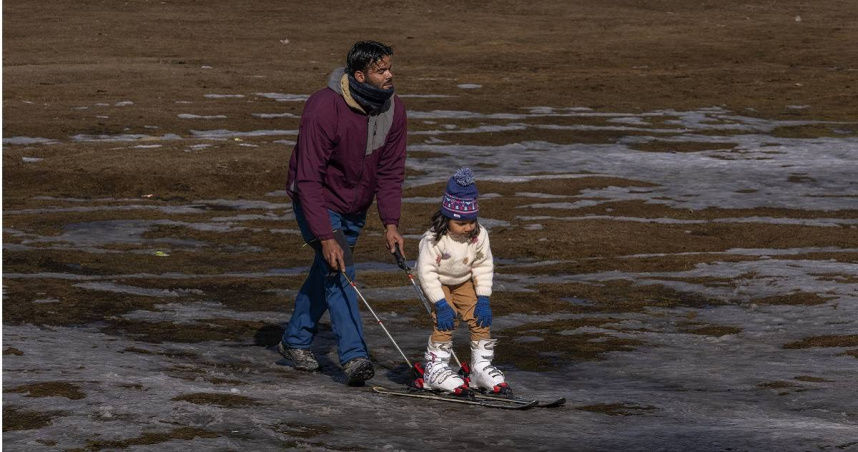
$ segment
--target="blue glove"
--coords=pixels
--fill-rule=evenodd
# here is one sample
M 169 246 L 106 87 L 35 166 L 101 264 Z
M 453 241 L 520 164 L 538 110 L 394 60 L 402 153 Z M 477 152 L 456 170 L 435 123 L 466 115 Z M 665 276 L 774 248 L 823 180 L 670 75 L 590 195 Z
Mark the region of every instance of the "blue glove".
M 449 305 L 446 300 L 443 298 L 435 303 L 436 315 L 436 326 L 439 331 L 448 331 L 454 328 L 455 313 Z
M 488 296 L 477 296 L 478 300 L 474 310 L 474 314 L 478 325 L 482 327 L 487 327 L 491 326 L 492 322 L 492 313 Z

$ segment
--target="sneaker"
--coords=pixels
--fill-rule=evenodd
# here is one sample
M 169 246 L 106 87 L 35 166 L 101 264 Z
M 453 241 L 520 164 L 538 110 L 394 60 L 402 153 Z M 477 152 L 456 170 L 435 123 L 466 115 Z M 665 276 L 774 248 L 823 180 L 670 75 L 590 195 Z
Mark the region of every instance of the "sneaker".
M 370 360 L 363 357 L 359 357 L 350 360 L 343 365 L 343 370 L 347 378 L 347 384 L 351 386 L 360 386 L 367 380 L 371 379 L 374 375 L 374 369 Z
M 279 342 L 277 348 L 280 354 L 291 361 L 295 369 L 306 371 L 313 371 L 318 370 L 320 366 L 313 353 L 308 349 L 304 349 L 294 348 L 286 345 L 282 342 Z

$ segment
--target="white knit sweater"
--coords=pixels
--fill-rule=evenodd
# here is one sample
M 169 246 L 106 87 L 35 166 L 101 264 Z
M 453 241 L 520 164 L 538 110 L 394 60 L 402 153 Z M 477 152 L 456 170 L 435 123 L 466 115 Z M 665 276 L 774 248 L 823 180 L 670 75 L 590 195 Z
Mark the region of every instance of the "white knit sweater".
M 481 226 L 480 231 L 475 240 L 459 240 L 446 233 L 436 244 L 434 240 L 435 234 L 430 230 L 426 231 L 419 242 L 419 253 L 416 265 L 417 275 L 424 293 L 433 303 L 445 298 L 441 285 L 458 285 L 472 278 L 478 296 L 490 296 L 492 292 L 493 272 L 493 260 L 487 230 Z

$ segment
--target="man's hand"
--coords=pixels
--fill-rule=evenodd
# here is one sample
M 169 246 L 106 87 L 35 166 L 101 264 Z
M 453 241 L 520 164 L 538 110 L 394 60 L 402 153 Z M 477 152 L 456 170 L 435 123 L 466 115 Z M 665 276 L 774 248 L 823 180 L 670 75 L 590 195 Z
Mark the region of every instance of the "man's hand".
M 321 240 L 322 250 L 322 255 L 329 267 L 337 271 L 345 271 L 344 251 L 335 239 L 327 239 L 325 240 Z
M 390 224 L 385 226 L 385 234 L 386 244 L 388 249 L 391 254 L 395 253 L 395 247 L 398 243 L 400 251 L 404 250 L 404 239 L 398 230 L 397 225 Z

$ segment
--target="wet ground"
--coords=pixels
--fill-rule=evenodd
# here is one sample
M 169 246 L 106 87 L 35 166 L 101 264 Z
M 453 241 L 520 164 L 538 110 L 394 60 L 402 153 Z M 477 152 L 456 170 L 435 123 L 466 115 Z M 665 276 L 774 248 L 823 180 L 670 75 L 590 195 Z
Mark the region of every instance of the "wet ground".
M 858 118 L 854 115 L 856 52 L 843 42 L 856 35 L 850 3 L 751 3 L 623 2 L 613 5 L 548 3 L 526 10 L 498 4 L 515 17 L 478 8 L 393 5 L 380 16 L 318 5 L 287 8 L 279 3 L 224 9 L 134 1 L 118 9 L 95 3 L 58 3 L 33 10 L 20 2 L 4 2 L 3 247 L 3 442 L 9 450 L 105 449 L 340 450 L 492 447 L 501 450 L 858 450 L 858 232 Z M 375 37 L 395 44 L 398 91 L 409 109 L 409 152 L 402 225 L 411 259 L 448 176 L 460 165 L 474 168 L 481 194 L 481 223 L 490 230 L 496 262 L 493 334 L 500 339 L 496 362 L 520 394 L 569 400 L 563 409 L 510 412 L 389 398 L 344 385 L 327 323 L 313 347 L 324 367 L 315 375 L 295 371 L 273 351 L 311 255 L 300 239 L 282 183 L 304 98 L 320 85 L 361 28 L 343 18 L 363 13 Z M 420 358 L 430 325 L 406 278 L 382 248 L 381 228 L 373 210 L 357 251 L 359 287 L 411 360 Z M 371 384 L 394 386 L 405 378 L 401 357 L 372 320 L 365 325 L 377 373 Z M 464 331 L 458 332 L 459 355 L 467 357 Z M 139 33 L 114 36 L 118 22 Z

